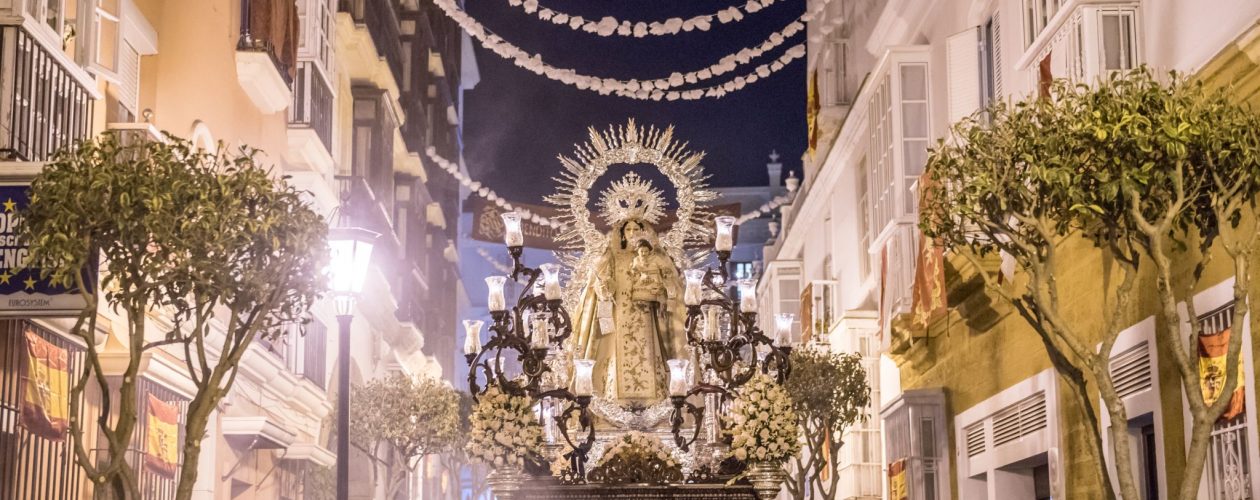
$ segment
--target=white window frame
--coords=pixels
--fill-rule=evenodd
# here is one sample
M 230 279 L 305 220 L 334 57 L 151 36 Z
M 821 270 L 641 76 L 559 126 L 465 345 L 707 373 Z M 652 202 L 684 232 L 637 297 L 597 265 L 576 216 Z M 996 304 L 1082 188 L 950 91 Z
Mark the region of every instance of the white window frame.
M 988 499 L 995 500 L 1007 498 L 994 490 L 994 472 L 1003 467 L 1043 453 L 1048 455 L 1052 496 L 1058 498 L 1063 494 L 1065 483 L 1062 475 L 1055 472 L 1063 470 L 1058 451 L 1061 447 L 1061 438 L 1058 376 L 1053 368 L 1048 368 L 967 409 L 955 417 L 955 449 L 959 458 L 956 470 L 960 496 L 968 498 L 969 486 L 975 486 L 974 477 L 984 473 Z M 1046 427 L 1031 434 L 998 446 L 993 445 L 990 417 L 1003 410 L 1040 392 L 1045 396 Z M 972 456 L 968 455 L 965 429 L 981 422 L 985 427 L 985 450 Z
M 1238 376 L 1247 382 L 1244 387 L 1245 403 L 1246 434 L 1248 441 L 1248 463 L 1251 468 L 1249 472 L 1250 479 L 1249 483 L 1253 498 L 1260 493 L 1260 435 L 1258 435 L 1256 390 L 1255 385 L 1255 364 L 1250 347 L 1253 341 L 1250 330 L 1249 312 L 1240 325 L 1233 325 L 1234 333 L 1240 332 L 1243 336 L 1241 353 L 1244 371 Z M 1235 278 L 1231 277 L 1195 295 L 1194 300 L 1195 308 L 1200 314 L 1219 308 L 1233 301 L 1233 286 Z M 1185 304 L 1179 304 L 1179 312 L 1183 345 L 1189 354 L 1197 352 L 1197 346 L 1189 346 L 1191 329 Z M 1191 416 L 1188 407 L 1184 403 L 1187 396 L 1183 388 L 1181 393 L 1183 404 L 1184 442 L 1189 444 Z M 1200 483 L 1198 498 L 1209 499 L 1210 477 L 1210 464 L 1205 462 L 1204 476 Z
M 334 16 L 336 11 L 335 0 L 297 0 L 300 35 L 299 33 L 298 60 L 314 62 L 320 69 L 319 73 L 329 88 L 335 91 L 336 87 L 333 83 L 334 38 L 335 26 Z M 318 13 L 318 22 L 310 22 L 311 12 Z
M 1027 79 L 1032 86 L 1029 90 L 1035 91 L 1039 78 L 1039 63 L 1049 54 L 1054 53 L 1051 62 L 1053 76 L 1060 78 L 1066 77 L 1077 82 L 1093 84 L 1098 78 L 1107 76 L 1109 70 L 1105 69 L 1105 48 L 1102 44 L 1102 20 L 1105 15 L 1121 15 L 1132 20 L 1128 43 L 1131 48 L 1131 67 L 1141 66 L 1145 59 L 1143 44 L 1143 27 L 1140 4 L 1134 1 L 1088 2 L 1081 0 L 1071 0 L 1066 2 L 1046 27 L 1027 48 L 1014 67 L 1018 71 L 1027 71 L 1031 77 Z
M 869 253 L 876 254 L 901 224 L 917 224 L 917 203 L 911 203 L 907 196 L 918 175 L 907 175 L 905 151 L 907 141 L 922 141 L 926 150 L 932 137 L 933 68 L 930 63 L 931 54 L 929 45 L 889 48 L 872 73 L 871 81 L 875 87 L 870 97 L 868 114 L 869 122 L 868 138 L 870 146 L 868 158 L 871 208 Z M 903 68 L 922 64 L 924 71 L 924 100 L 909 101 L 903 99 Z M 907 104 L 921 104 L 925 106 L 923 136 L 905 137 L 904 111 Z

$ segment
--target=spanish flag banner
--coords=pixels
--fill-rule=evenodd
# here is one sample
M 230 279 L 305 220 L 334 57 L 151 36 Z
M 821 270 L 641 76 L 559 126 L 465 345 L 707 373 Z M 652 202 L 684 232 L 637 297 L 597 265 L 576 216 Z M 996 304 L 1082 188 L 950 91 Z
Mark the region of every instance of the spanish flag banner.
M 175 406 L 165 402 L 149 393 L 148 398 L 147 433 L 145 444 L 145 466 L 153 472 L 173 479 L 177 472 L 179 460 L 178 456 L 179 450 L 178 437 L 179 409 Z
M 908 500 L 908 492 L 906 480 L 906 460 L 903 458 L 891 463 L 888 470 L 889 484 L 889 500 Z
M 45 340 L 29 327 L 25 331 L 27 353 L 22 388 L 22 401 L 19 422 L 30 433 L 45 439 L 57 441 L 64 439 L 68 426 L 69 401 L 68 351 Z
M 1220 333 L 1212 335 L 1200 335 L 1199 340 L 1199 346 L 1198 350 L 1199 358 L 1198 367 L 1202 392 L 1206 404 L 1212 404 L 1220 397 L 1225 385 L 1228 347 L 1231 330 L 1226 329 Z M 1243 359 L 1239 359 L 1237 382 L 1236 388 L 1226 409 L 1220 419 L 1224 421 L 1230 420 L 1242 414 L 1245 410 L 1244 371 L 1242 364 Z

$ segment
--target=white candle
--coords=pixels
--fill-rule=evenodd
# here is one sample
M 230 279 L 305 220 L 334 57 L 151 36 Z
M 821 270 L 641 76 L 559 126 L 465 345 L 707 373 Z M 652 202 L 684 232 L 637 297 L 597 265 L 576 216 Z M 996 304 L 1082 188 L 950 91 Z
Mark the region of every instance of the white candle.
M 702 283 L 705 270 L 695 269 L 684 271 L 685 280 L 684 303 L 689 306 L 699 305 L 702 300 Z
M 521 215 L 514 211 L 508 211 L 501 214 L 505 229 L 504 238 L 505 244 L 510 247 L 516 247 L 523 246 L 524 241 L 521 224 Z
M 589 396 L 593 395 L 593 389 L 592 374 L 595 361 L 590 359 L 574 359 L 575 378 L 573 391 L 576 396 Z
M 557 300 L 561 298 L 562 290 L 560 284 L 560 269 L 558 265 L 550 263 L 540 265 L 541 272 L 542 270 L 544 294 L 547 300 Z
M 719 308 L 715 306 L 709 306 L 705 312 L 705 318 L 702 339 L 711 341 L 716 339 L 717 341 L 719 329 Z
M 685 396 L 690 388 L 688 382 L 688 372 L 690 369 L 690 361 L 687 359 L 673 359 L 666 361 L 669 367 L 670 373 L 669 391 L 671 396 Z
M 715 244 L 715 249 L 719 251 L 730 251 L 733 247 L 733 229 L 735 222 L 735 218 L 730 216 L 719 216 L 714 218 L 716 227 Z
M 480 320 L 464 320 L 463 322 L 466 332 L 466 337 L 464 345 L 464 350 L 465 354 L 477 354 L 481 349 L 480 332 L 484 322 Z
M 740 297 L 740 306 L 741 312 L 753 312 L 757 309 L 756 296 L 756 282 L 750 279 L 738 280 L 738 289 Z
M 789 313 L 778 313 L 775 319 L 776 337 L 775 342 L 780 346 L 788 346 L 791 342 L 792 327 L 795 320 L 795 314 Z
M 506 281 L 506 277 L 502 276 L 491 276 L 484 279 L 488 287 L 487 308 L 492 312 L 500 312 L 506 310 L 506 302 L 504 294 L 504 285 Z

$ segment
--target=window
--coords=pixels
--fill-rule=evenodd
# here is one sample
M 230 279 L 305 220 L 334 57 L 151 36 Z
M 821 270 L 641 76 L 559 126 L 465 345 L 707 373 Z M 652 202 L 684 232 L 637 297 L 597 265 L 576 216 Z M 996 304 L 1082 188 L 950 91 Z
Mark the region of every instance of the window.
M 922 63 L 900 65 L 901 85 L 903 168 L 905 195 L 905 213 L 912 214 L 917 211 L 918 196 L 915 187 L 918 177 L 923 171 L 927 158 L 928 138 L 927 65 Z
M 1102 61 L 1102 70 L 1107 71 L 1117 71 L 1133 69 L 1136 65 L 1135 48 L 1136 44 L 1135 27 L 1135 11 L 1128 9 L 1100 10 L 1098 17 L 1100 37 L 1100 49 Z
M 848 95 L 847 76 L 848 39 L 831 39 L 826 42 L 826 46 L 823 58 L 820 62 L 821 73 L 820 84 L 820 91 L 823 106 L 833 106 L 849 104 L 851 96 Z
M 755 279 L 755 276 L 753 262 L 733 262 L 732 265 L 734 279 L 738 280 L 747 279 Z
M 300 60 L 308 60 L 317 62 L 325 73 L 331 73 L 332 67 L 332 4 L 332 0 L 298 0 L 297 7 L 301 32 L 298 45 L 298 56 Z
M 121 51 L 120 8 L 121 0 L 95 0 L 94 24 L 95 42 L 90 66 L 111 75 L 118 71 L 119 55 Z
M 979 44 L 980 58 L 980 108 L 987 108 L 995 99 L 1002 97 L 1001 63 L 1001 47 L 1000 28 L 997 14 L 995 12 L 985 23 L 981 28 Z
M 897 49 L 886 57 L 886 65 L 875 72 L 875 85 L 869 105 L 870 167 L 866 180 L 870 210 L 868 233 L 871 245 L 881 245 L 892 224 L 913 224 L 918 200 L 915 184 L 925 165 L 930 134 L 928 52 L 925 46 Z
M 868 181 L 869 176 L 866 157 L 864 156 L 859 160 L 857 170 L 858 208 L 859 243 L 857 250 L 862 281 L 866 280 L 871 274 L 870 252 L 871 238 L 871 217 L 870 194 L 871 188 Z
M 1062 5 L 1063 0 L 1024 0 L 1024 17 L 1026 37 L 1026 45 L 1031 45 L 1032 43 L 1046 27 L 1050 19 L 1052 19 Z
M 353 108 L 354 123 L 353 128 L 353 156 L 352 175 L 363 177 L 371 189 L 377 202 L 386 207 L 393 206 L 394 188 L 393 157 L 394 135 L 396 127 L 387 104 L 388 97 L 382 90 L 371 87 L 362 86 L 353 88 L 354 99 Z
M 869 181 L 872 207 L 872 232 L 877 235 L 891 220 L 893 215 L 891 210 L 894 194 L 894 185 L 892 176 L 893 148 L 891 125 L 891 100 L 889 94 L 890 79 L 886 76 L 879 84 L 872 98 L 870 114 L 871 148 L 873 159 Z

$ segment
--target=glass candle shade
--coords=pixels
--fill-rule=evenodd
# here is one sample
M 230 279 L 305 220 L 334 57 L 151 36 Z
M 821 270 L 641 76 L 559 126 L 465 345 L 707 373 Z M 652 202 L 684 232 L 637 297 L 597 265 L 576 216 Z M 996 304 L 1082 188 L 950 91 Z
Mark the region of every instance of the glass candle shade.
M 560 268 L 557 264 L 547 263 L 541 265 L 542 278 L 544 295 L 547 300 L 557 300 L 561 298 L 562 290 L 560 283 Z
M 549 343 L 548 320 L 545 314 L 538 313 L 531 316 L 529 321 L 531 325 L 530 329 L 531 333 L 531 347 L 538 349 L 546 349 Z
M 715 250 L 720 251 L 730 251 L 733 247 L 733 230 L 736 219 L 730 216 L 719 216 L 714 218 L 716 231 L 715 236 Z
M 705 312 L 705 317 L 702 334 L 702 339 L 708 341 L 713 341 L 718 339 L 719 326 L 719 308 L 714 306 L 709 306 Z
M 740 297 L 740 308 L 741 312 L 753 312 L 757 309 L 756 294 L 756 282 L 750 279 L 738 280 L 738 290 Z
M 593 396 L 593 383 L 592 378 L 595 361 L 590 359 L 574 359 L 574 365 L 575 377 L 573 391 L 576 396 Z
M 667 361 L 670 371 L 669 392 L 671 396 L 685 396 L 690 389 L 688 373 L 690 370 L 690 360 L 686 359 L 672 359 Z
M 501 217 L 504 223 L 504 241 L 507 246 L 512 247 L 516 247 L 523 246 L 524 239 L 522 229 L 521 217 L 519 213 L 514 211 L 501 213 Z
M 706 271 L 699 269 L 692 269 L 684 272 L 685 281 L 684 298 L 684 304 L 690 306 L 699 305 L 702 300 L 702 289 L 703 277 Z
M 487 308 L 492 312 L 501 312 L 506 310 L 506 302 L 504 294 L 504 286 L 507 278 L 503 276 L 491 276 L 484 279 L 488 287 Z
M 795 320 L 795 314 L 789 313 L 778 313 L 775 318 L 775 342 L 780 346 L 786 346 L 791 343 L 792 327 Z
M 466 332 L 466 337 L 464 345 L 464 354 L 477 354 L 481 349 L 482 345 L 480 339 L 480 332 L 484 323 L 482 320 L 464 320 L 463 322 Z

